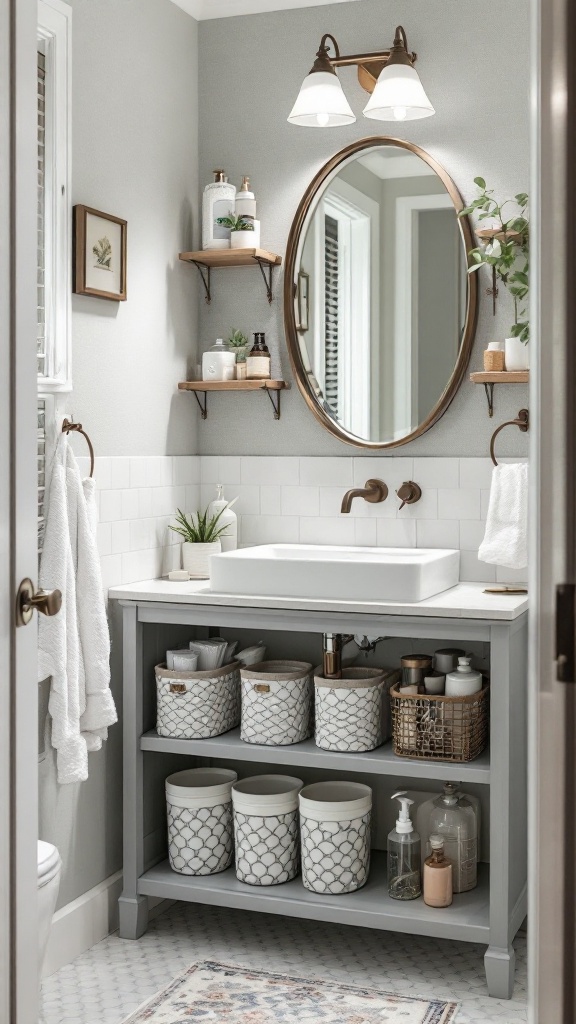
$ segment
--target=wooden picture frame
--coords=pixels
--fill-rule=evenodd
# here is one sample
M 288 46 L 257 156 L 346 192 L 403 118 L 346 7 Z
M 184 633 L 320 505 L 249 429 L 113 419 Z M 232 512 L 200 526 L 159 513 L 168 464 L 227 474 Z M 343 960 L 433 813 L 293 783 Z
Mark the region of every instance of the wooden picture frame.
M 127 221 L 87 206 L 80 204 L 73 207 L 73 293 L 111 300 L 122 301 L 127 300 Z

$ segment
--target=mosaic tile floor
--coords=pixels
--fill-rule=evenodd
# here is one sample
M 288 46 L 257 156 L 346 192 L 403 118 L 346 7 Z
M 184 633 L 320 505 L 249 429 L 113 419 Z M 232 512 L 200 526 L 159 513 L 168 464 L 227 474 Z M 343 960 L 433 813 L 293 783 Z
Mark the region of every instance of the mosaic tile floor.
M 516 939 L 517 968 L 514 998 L 507 1002 L 488 998 L 483 971 L 483 946 L 304 921 L 284 917 L 178 903 L 151 922 L 148 932 L 138 941 L 121 940 L 113 934 L 43 982 L 41 1024 L 117 1024 L 193 962 L 208 959 L 379 988 L 397 994 L 458 1000 L 461 1005 L 456 1024 L 524 1024 L 527 1020 L 526 997 L 526 940 L 522 935 Z

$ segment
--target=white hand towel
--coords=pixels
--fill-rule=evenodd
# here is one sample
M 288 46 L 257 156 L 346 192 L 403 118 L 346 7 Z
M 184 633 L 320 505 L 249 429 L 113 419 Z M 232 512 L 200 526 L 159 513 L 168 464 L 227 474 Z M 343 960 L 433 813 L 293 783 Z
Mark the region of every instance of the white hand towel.
M 104 599 L 99 556 L 96 539 L 97 513 L 94 479 L 89 478 L 82 481 L 83 499 L 79 506 L 78 527 L 77 595 L 77 611 L 84 666 L 85 686 L 85 709 L 80 723 L 89 751 L 100 749 L 108 734 L 108 727 L 118 720 L 110 688 L 110 639 Z
M 52 719 L 52 742 L 57 751 L 58 780 L 62 783 L 84 781 L 88 776 L 88 751 L 99 749 L 107 736 L 107 727 L 118 719 L 110 689 L 110 642 L 96 541 L 96 506 L 93 480 L 81 481 L 77 464 L 65 436 L 59 441 L 53 466 L 40 575 L 41 586 L 59 586 L 63 594 L 63 606 L 60 615 L 40 622 L 39 676 L 52 676 L 49 708 Z
M 493 471 L 485 535 L 479 549 L 478 556 L 480 560 L 514 569 L 526 568 L 528 561 L 528 463 L 499 464 Z

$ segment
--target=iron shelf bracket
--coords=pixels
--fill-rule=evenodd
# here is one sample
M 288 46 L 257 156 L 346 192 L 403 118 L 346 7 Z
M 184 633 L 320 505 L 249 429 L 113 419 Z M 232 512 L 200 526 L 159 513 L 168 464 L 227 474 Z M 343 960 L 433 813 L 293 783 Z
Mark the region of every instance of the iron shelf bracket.
M 203 420 L 207 420 L 207 392 L 205 391 L 203 392 L 193 391 L 194 397 L 195 397 L 201 412 L 201 417 Z M 203 401 L 201 400 L 200 395 L 203 395 Z
M 268 301 L 271 304 L 273 300 L 273 296 L 272 281 L 274 264 L 257 256 L 253 256 L 258 265 L 265 283 L 266 290 Z M 267 268 L 268 272 L 267 274 L 265 268 Z
M 263 389 L 268 396 L 272 404 L 274 411 L 274 420 L 280 420 L 281 416 L 281 390 L 273 390 L 265 386 Z
M 199 261 L 193 260 L 194 264 L 199 272 L 204 287 L 205 295 L 205 300 L 207 304 L 211 303 L 211 267 Z M 206 418 L 204 414 L 202 418 Z
M 487 399 L 489 416 L 491 418 L 493 417 L 494 407 L 493 403 L 494 389 L 494 382 L 485 382 L 484 385 L 485 390 Z

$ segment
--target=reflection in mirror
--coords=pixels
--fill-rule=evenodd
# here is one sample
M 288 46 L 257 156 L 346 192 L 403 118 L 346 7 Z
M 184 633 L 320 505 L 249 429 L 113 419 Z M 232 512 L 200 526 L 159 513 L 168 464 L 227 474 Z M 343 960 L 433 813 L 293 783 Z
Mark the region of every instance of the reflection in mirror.
M 296 373 L 324 422 L 352 443 L 382 445 L 400 443 L 429 427 L 445 409 L 440 401 L 459 367 L 461 379 L 471 344 L 471 331 L 463 354 L 462 347 L 471 318 L 469 287 L 476 290 L 467 273 L 466 241 L 454 201 L 460 200 L 452 183 L 410 147 L 381 143 L 364 147 L 338 163 L 314 192 L 295 245 L 293 266 L 294 324 L 297 340 Z M 286 319 L 290 341 L 290 318 Z

